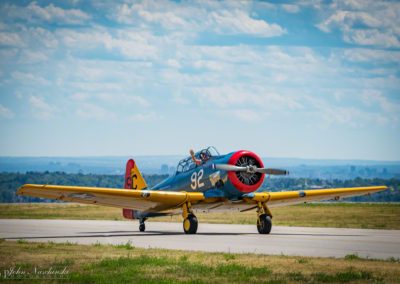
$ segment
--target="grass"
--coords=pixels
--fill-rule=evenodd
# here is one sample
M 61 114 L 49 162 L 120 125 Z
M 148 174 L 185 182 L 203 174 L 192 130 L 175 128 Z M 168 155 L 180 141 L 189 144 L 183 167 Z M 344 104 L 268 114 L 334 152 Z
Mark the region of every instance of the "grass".
M 135 248 L 135 247 L 132 246 L 130 241 L 129 241 L 125 244 L 119 244 L 114 246 L 117 248 L 131 250 Z
M 352 203 L 312 203 L 292 206 L 273 208 L 271 210 L 274 216 L 273 221 L 273 225 L 292 226 L 321 227 L 357 228 L 372 229 L 400 229 L 400 204 L 392 204 L 388 203 L 380 204 Z M 122 217 L 122 209 L 101 206 L 77 204 L 43 203 L 44 204 L 34 203 L 32 204 L 0 204 L 0 218 L 39 219 L 87 219 L 110 220 L 127 220 Z M 199 222 L 208 223 L 249 224 L 255 224 L 256 216 L 255 210 L 247 212 L 237 212 L 221 213 L 217 212 L 205 213 L 196 213 Z M 169 222 L 182 222 L 182 216 L 166 216 L 164 217 L 152 218 L 151 221 Z
M 346 259 L 301 257 L 222 253 L 214 253 L 137 248 L 131 249 L 132 245 L 126 246 L 100 245 L 83 245 L 59 243 L 36 243 L 3 241 L 0 245 L 0 282 L 7 281 L 4 277 L 4 271 L 13 268 L 32 273 L 36 269 L 44 271 L 51 269 L 55 271 L 61 271 L 65 269 L 68 273 L 60 276 L 68 277 L 68 282 L 75 283 L 142 283 L 146 282 L 175 283 L 248 283 L 335 283 L 339 282 L 360 283 L 400 283 L 400 262 L 356 258 Z M 65 280 L 53 279 L 48 282 L 65 282 Z M 37 279 L 40 284 L 44 279 Z
M 360 257 L 356 254 L 349 254 L 344 257 L 344 258 L 348 260 L 356 259 L 360 259 Z

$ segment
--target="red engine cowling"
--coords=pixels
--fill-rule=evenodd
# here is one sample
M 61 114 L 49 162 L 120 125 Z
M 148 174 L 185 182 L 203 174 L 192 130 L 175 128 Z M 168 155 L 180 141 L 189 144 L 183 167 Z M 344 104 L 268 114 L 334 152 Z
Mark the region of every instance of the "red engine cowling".
M 245 193 L 255 192 L 262 184 L 265 176 L 265 174 L 261 173 L 252 173 L 242 172 L 228 171 L 228 177 L 232 185 L 237 189 Z M 251 165 L 255 166 L 259 168 L 264 168 L 263 164 L 260 158 L 252 152 L 243 150 L 237 152 L 232 155 L 227 164 L 243 167 Z

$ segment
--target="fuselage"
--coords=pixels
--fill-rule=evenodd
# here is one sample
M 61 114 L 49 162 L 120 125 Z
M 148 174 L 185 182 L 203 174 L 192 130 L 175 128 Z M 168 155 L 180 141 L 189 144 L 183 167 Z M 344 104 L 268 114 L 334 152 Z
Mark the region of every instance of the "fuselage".
M 185 166 L 180 168 L 179 165 L 175 174 L 165 180 L 152 188 L 150 190 L 176 191 L 197 192 L 202 192 L 206 198 L 213 197 L 223 197 L 232 200 L 236 200 L 241 199 L 244 194 L 248 194 L 258 189 L 261 185 L 264 178 L 264 174 L 260 175 L 259 180 L 254 181 L 254 183 L 248 182 L 247 183 L 240 180 L 235 172 L 229 172 L 215 169 L 217 164 L 227 164 L 236 165 L 240 159 L 245 159 L 242 157 L 252 157 L 262 167 L 262 163 L 258 156 L 251 152 L 242 150 L 224 155 L 210 156 L 206 160 L 202 161 L 202 164 L 197 166 L 191 159 L 185 158 L 179 163 L 185 163 Z

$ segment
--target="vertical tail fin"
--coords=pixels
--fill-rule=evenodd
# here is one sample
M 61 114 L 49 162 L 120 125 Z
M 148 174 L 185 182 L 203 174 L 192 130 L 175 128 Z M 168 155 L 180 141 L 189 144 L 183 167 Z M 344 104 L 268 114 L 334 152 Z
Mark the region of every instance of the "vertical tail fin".
M 124 189 L 141 190 L 147 188 L 147 185 L 145 181 L 137 167 L 135 162 L 133 159 L 129 159 L 126 165 L 125 182 L 125 184 Z M 134 210 L 130 209 L 123 209 L 123 216 L 128 219 L 135 219 L 134 212 Z
M 134 159 L 129 159 L 126 166 L 125 183 L 125 189 L 129 189 L 140 190 L 147 188 L 147 185 L 138 169 Z

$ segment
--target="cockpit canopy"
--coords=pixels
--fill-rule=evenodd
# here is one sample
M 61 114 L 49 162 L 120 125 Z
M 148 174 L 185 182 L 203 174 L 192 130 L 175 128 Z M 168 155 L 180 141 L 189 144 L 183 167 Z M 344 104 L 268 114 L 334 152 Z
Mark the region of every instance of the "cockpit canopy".
M 220 155 L 216 148 L 212 146 L 209 147 L 201 150 L 195 153 L 194 156 L 197 160 L 201 160 L 203 163 L 210 159 L 211 157 L 220 156 Z M 177 167 L 176 174 L 186 172 L 195 168 L 196 167 L 196 163 L 192 160 L 191 156 L 188 157 L 183 159 L 179 162 Z

